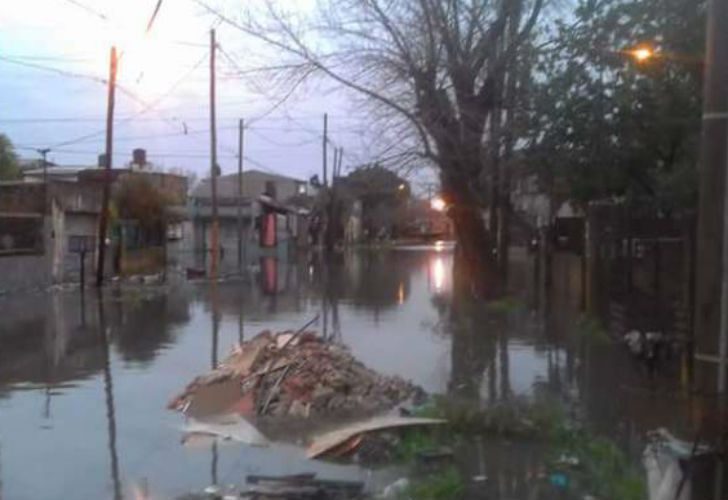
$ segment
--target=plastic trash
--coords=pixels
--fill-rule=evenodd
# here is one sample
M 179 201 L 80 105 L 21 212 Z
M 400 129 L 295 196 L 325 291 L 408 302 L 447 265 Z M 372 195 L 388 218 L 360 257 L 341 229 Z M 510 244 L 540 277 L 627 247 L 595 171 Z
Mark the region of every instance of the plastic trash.
M 407 478 L 401 478 L 396 481 L 385 488 L 379 498 L 391 499 L 398 498 L 409 488 L 410 483 Z

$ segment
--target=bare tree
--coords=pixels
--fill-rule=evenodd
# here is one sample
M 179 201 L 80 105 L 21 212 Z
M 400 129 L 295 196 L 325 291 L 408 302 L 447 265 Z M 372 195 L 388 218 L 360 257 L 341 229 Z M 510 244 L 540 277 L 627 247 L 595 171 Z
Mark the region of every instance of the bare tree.
M 360 94 L 408 124 L 416 139 L 417 156 L 437 165 L 462 254 L 470 268 L 471 283 L 487 296 L 500 291 L 494 252 L 496 245 L 495 236 L 485 227 L 481 215 L 483 180 L 489 178 L 487 170 L 492 163 L 486 150 L 490 130 L 489 119 L 496 110 L 502 109 L 502 84 L 506 71 L 531 33 L 543 7 L 544 0 L 322 0 L 315 19 L 302 19 L 300 14 L 286 11 L 272 0 L 264 0 L 265 16 L 250 13 L 246 16 L 229 15 L 198 0 L 200 4 L 223 21 L 268 44 L 288 60 L 285 64 L 307 74 L 313 70 Z

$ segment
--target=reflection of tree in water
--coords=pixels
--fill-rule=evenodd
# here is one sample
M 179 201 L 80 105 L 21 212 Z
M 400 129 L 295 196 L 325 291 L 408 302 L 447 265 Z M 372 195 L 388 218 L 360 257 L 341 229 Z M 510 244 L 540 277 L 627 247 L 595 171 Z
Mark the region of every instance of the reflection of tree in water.
M 114 315 L 110 318 L 116 329 L 115 346 L 124 360 L 148 364 L 155 358 L 160 349 L 172 342 L 173 338 L 174 327 L 188 322 L 190 318 L 189 309 L 189 299 L 185 293 L 170 290 L 165 294 L 156 294 L 149 296 L 142 296 L 138 298 L 122 296 L 112 303 Z
M 442 331 L 452 336 L 452 369 L 449 390 L 452 395 L 474 401 L 481 400 L 483 380 L 487 377 L 488 401 L 498 400 L 498 388 L 495 382 L 500 378 L 500 398 L 507 398 L 511 391 L 510 384 L 506 327 L 503 315 L 489 310 L 485 303 L 474 296 L 469 288 L 469 269 L 467 263 L 456 252 L 453 267 L 453 284 L 451 296 L 447 298 L 440 296 L 432 302 L 440 313 Z M 496 372 L 499 364 L 501 369 L 500 375 Z M 498 363 L 497 354 L 501 359 Z

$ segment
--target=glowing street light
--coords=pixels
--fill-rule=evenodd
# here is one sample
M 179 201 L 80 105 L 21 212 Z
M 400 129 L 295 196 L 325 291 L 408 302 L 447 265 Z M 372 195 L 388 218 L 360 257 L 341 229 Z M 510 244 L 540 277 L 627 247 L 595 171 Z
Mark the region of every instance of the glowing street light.
M 436 197 L 431 200 L 431 208 L 436 211 L 441 212 L 445 210 L 447 206 L 445 200 L 440 197 Z
M 643 46 L 644 47 L 639 47 L 628 52 L 637 62 L 644 62 L 650 59 L 655 56 L 654 50 L 649 47 Z

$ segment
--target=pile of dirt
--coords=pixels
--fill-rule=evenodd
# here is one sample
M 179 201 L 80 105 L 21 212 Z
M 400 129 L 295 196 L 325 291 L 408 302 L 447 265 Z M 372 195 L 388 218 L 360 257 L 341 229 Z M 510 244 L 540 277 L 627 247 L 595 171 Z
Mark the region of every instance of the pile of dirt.
M 383 376 L 363 365 L 342 345 L 326 341 L 312 331 L 284 332 L 274 334 L 269 331 L 263 331 L 255 337 L 235 347 L 230 355 L 214 370 L 193 380 L 184 391 L 169 403 L 168 408 L 186 412 L 199 413 L 218 413 L 234 411 L 240 414 L 305 417 L 337 414 L 370 413 L 392 408 L 405 401 L 421 399 L 424 395 L 423 390 L 399 377 Z

